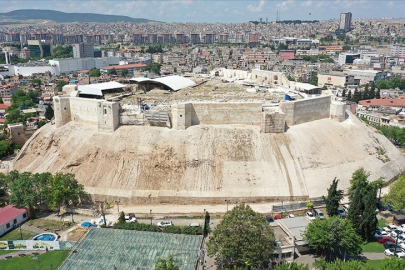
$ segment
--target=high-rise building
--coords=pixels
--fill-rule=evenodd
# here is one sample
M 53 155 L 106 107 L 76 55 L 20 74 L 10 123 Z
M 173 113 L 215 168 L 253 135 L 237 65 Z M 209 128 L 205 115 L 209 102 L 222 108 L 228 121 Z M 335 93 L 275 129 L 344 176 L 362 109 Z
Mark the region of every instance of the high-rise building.
M 215 34 L 213 33 L 206 33 L 205 36 L 205 44 L 214 44 L 215 42 Z
M 350 31 L 351 27 L 352 13 L 350 12 L 346 12 L 348 13 L 341 13 L 340 18 L 339 30 Z
M 201 43 L 200 34 L 198 33 L 191 33 L 190 36 L 190 43 L 193 44 L 199 44 Z
M 73 50 L 73 58 L 79 58 L 94 57 L 94 46 L 93 44 L 79 43 L 77 44 L 72 44 Z
M 28 48 L 30 52 L 30 56 L 34 58 L 41 58 L 53 55 L 53 51 L 52 40 L 28 40 Z

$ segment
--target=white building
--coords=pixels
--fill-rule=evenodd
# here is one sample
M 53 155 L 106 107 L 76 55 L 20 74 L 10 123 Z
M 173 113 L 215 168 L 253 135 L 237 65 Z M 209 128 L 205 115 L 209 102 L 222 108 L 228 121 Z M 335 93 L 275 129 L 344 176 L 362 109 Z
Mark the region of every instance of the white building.
M 23 208 L 18 208 L 13 205 L 8 205 L 0 210 L 0 236 L 17 227 L 24 222 L 29 219 L 28 215 L 27 210 Z
M 405 45 L 401 44 L 394 44 L 396 45 L 391 45 L 390 48 L 391 52 L 391 56 L 405 56 Z
M 67 59 L 59 59 L 49 60 L 49 64 L 58 68 L 60 74 L 71 74 L 79 70 L 89 70 L 93 68 L 101 68 L 105 66 L 115 65 L 119 65 L 119 57 L 106 57 L 104 58 L 83 58 L 77 59 L 73 58 Z

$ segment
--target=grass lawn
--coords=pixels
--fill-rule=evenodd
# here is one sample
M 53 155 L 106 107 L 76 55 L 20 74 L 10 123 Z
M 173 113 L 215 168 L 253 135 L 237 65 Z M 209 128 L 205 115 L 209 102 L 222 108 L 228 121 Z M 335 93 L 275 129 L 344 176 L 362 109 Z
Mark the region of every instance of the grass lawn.
M 0 256 L 3 255 L 11 253 L 18 251 L 20 250 L 0 250 Z M 0 264 L 1 266 L 1 261 Z
M 368 243 L 361 245 L 362 249 L 362 252 L 370 252 L 381 253 L 385 250 L 383 245 L 377 242 L 368 242 Z
M 45 253 L 37 256 L 37 260 L 33 259 L 34 255 L 29 255 L 25 257 L 17 257 L 7 260 L 0 260 L 0 269 L 5 270 L 25 269 L 36 270 L 50 269 L 51 264 L 54 270 L 65 258 L 70 251 L 50 251 L 52 252 Z
M 46 229 L 50 231 L 57 229 L 62 231 L 70 228 L 74 226 L 75 224 L 70 221 L 54 220 L 45 219 L 41 218 L 36 218 L 38 219 L 32 219 L 27 221 L 25 224 L 31 226 L 38 227 L 42 229 Z
M 17 228 L 0 237 L 1 242 L 2 241 L 7 240 L 21 240 L 20 230 L 21 229 Z M 23 240 L 28 240 L 31 236 L 35 235 L 35 233 L 22 229 L 21 230 Z
M 379 269 L 380 265 L 383 261 L 384 260 L 369 260 L 366 262 L 366 266 L 370 266 L 375 269 Z
M 378 219 L 378 227 L 382 228 L 385 227 L 386 227 L 387 223 L 386 225 L 386 220 L 384 219 Z

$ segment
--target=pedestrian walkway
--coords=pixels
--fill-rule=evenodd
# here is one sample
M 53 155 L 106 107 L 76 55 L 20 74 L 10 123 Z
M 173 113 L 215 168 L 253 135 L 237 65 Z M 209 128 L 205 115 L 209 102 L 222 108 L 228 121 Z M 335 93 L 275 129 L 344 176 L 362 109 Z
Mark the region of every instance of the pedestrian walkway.
M 18 251 L 10 253 L 3 255 L 0 256 L 0 260 L 11 259 L 9 258 L 18 257 L 22 257 L 28 255 L 38 255 L 46 252 L 48 251 L 42 250 L 25 250 L 23 251 Z

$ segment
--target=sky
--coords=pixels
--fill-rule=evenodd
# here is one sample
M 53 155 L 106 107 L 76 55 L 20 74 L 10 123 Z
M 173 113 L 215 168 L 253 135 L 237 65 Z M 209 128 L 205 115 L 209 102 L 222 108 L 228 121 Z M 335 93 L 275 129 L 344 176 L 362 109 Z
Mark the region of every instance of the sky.
M 54 1 L 16 0 L 0 0 L 1 12 L 6 12 L 19 9 L 48 9 L 66 12 L 84 12 L 115 15 L 124 15 L 136 18 L 142 18 L 166 22 L 223 22 L 234 23 L 252 21 L 259 21 L 261 16 L 265 22 L 267 16 L 269 21 L 275 21 L 277 11 L 279 11 L 281 20 L 297 19 L 306 20 L 315 20 L 338 19 L 341 12 L 353 12 L 353 19 L 364 18 L 404 17 L 405 1 L 401 0 L 352 0 L 348 1 L 338 0 L 238 0 L 154 0 L 145 1 L 141 0 L 124 1 L 116 0 L 99 0 L 95 1 L 77 0 Z

